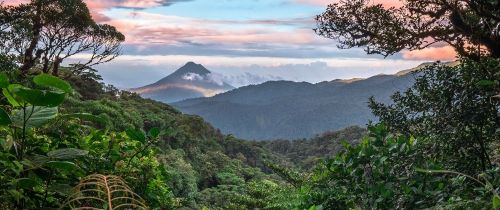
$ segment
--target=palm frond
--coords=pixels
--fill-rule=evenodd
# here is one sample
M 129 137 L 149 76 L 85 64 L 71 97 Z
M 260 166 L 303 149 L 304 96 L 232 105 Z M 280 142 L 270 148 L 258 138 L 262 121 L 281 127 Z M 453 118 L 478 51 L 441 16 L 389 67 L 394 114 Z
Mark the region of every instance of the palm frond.
M 145 210 L 149 209 L 142 198 L 132 191 L 130 188 L 122 178 L 117 176 L 109 175 L 94 174 L 83 178 L 78 185 L 74 187 L 73 192 L 69 198 L 63 204 L 60 209 L 70 209 L 81 210 L 85 209 L 94 210 L 98 210 L 102 209 L 109 210 L 130 209 Z

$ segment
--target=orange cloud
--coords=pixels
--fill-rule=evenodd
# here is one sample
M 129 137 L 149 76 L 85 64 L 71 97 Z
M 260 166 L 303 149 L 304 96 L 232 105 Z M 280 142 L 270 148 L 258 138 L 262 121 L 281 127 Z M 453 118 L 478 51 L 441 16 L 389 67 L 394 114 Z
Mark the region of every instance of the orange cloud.
M 98 22 L 103 22 L 110 21 L 110 18 L 106 17 L 103 13 L 105 10 L 116 7 L 136 8 L 136 9 L 156 7 L 159 6 L 172 4 L 176 2 L 185 1 L 190 1 L 188 0 L 84 0 L 88 7 L 94 19 Z M 3 4 L 10 5 L 18 5 L 22 3 L 29 3 L 31 0 L 5 0 Z
M 403 57 L 404 59 L 413 60 L 424 60 L 428 61 L 432 60 L 432 61 L 436 60 L 447 61 L 454 60 L 458 57 L 453 47 L 449 46 L 445 46 L 443 47 L 429 47 L 421 50 L 409 51 L 404 51 L 403 53 Z
M 201 94 L 205 97 L 210 97 L 226 91 L 222 89 L 209 89 L 193 85 L 183 84 L 165 84 L 167 85 L 162 85 L 158 86 L 133 89 L 130 91 L 140 94 L 148 94 L 166 90 L 170 89 L 174 89 L 178 88 L 197 92 Z
M 24 3 L 28 3 L 31 1 L 29 0 L 8 0 L 4 1 L 0 1 L 0 2 L 4 2 L 2 3 L 6 5 L 12 5 L 10 6 L 17 5 Z

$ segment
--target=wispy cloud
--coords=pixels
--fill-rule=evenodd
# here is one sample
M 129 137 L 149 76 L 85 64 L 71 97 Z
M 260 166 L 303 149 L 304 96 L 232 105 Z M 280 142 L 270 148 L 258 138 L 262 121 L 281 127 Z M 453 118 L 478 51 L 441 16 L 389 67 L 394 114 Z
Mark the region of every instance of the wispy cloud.
M 312 31 L 312 19 L 301 18 L 297 18 L 289 20 L 256 19 L 244 20 L 216 20 L 192 18 L 167 15 L 154 14 L 143 12 L 130 12 L 121 18 L 117 18 L 108 22 L 116 27 L 126 34 L 127 38 L 127 43 L 132 44 L 162 43 L 166 44 L 183 43 L 187 42 L 204 44 L 215 43 L 230 43 L 237 44 L 258 43 L 263 44 L 267 43 L 280 44 L 312 44 L 322 42 Z M 288 25 L 302 26 L 300 27 L 288 27 L 285 29 L 274 29 L 278 26 L 290 26 Z M 309 29 L 305 26 L 310 24 Z
M 105 11 L 114 8 L 125 8 L 138 10 L 163 6 L 169 6 L 175 3 L 193 1 L 191 0 L 85 0 L 95 20 L 102 22 L 109 21 L 112 19 L 104 14 Z

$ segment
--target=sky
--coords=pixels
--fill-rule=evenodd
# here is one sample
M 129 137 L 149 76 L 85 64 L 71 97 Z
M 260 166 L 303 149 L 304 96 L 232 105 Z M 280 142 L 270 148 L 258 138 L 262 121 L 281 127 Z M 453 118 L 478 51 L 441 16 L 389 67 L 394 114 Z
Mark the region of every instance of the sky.
M 340 50 L 336 46 L 335 41 L 318 36 L 314 32 L 315 25 L 314 16 L 324 12 L 328 4 L 337 0 L 85 0 L 96 22 L 113 25 L 127 37 L 123 44 L 122 55 L 109 63 L 96 67 L 106 82 L 121 88 L 137 87 L 152 83 L 171 73 L 189 61 L 200 63 L 232 85 L 238 87 L 251 84 L 256 84 L 271 80 L 283 80 L 304 81 L 313 83 L 336 79 L 363 78 L 383 73 L 388 74 L 414 67 L 424 62 L 438 60 L 453 60 L 455 55 L 450 47 L 445 46 L 410 52 L 404 51 L 388 58 L 375 55 L 368 55 L 361 49 Z M 400 1 L 390 0 L 374 0 L 374 3 L 381 3 L 387 6 L 395 6 Z M 28 0 L 3 0 L 8 4 L 14 4 Z

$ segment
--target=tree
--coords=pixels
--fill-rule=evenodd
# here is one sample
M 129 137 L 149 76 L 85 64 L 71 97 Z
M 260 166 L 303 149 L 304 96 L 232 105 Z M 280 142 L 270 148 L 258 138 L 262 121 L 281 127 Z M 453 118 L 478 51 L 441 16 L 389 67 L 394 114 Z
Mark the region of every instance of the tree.
M 500 106 L 500 101 L 493 98 L 498 91 L 500 76 L 498 69 L 500 65 L 500 59 L 483 59 L 482 63 L 468 60 L 464 60 L 457 66 L 453 67 L 440 64 L 431 65 L 419 71 L 414 85 L 403 93 L 397 92 L 392 97 L 394 104 L 386 105 L 376 102 L 372 97 L 369 105 L 375 115 L 388 126 L 391 131 L 408 135 L 427 137 L 426 142 L 422 142 L 427 148 L 425 153 L 430 157 L 437 157 L 451 169 L 471 174 L 476 174 L 492 167 L 491 155 L 495 144 L 498 144 L 498 128 L 500 124 L 500 117 L 498 113 Z
M 401 1 L 402 6 L 387 8 L 380 4 L 370 4 L 371 0 L 341 0 L 340 2 L 329 5 L 324 13 L 316 17 L 317 23 L 316 33 L 322 36 L 337 40 L 340 48 L 363 47 L 368 54 L 380 54 L 384 56 L 389 56 L 404 49 L 413 50 L 419 50 L 434 44 L 446 43 L 452 46 L 460 56 L 478 59 L 482 53 L 495 58 L 500 58 L 500 2 L 493 0 L 413 0 Z
M 124 41 L 124 35 L 117 31 L 115 27 L 104 24 L 98 24 L 93 20 L 85 3 L 81 0 L 33 0 L 28 4 L 22 4 L 18 6 L 0 6 L 0 40 L 3 44 L 0 50 L 3 54 L 14 54 L 19 56 L 18 62 L 20 66 L 20 70 L 25 74 L 33 67 L 39 64 L 41 69 L 45 73 L 51 73 L 55 75 L 59 75 L 59 68 L 64 59 L 82 53 L 89 54 L 88 59 L 79 63 L 80 68 L 84 68 L 110 61 L 120 54 L 120 43 Z

